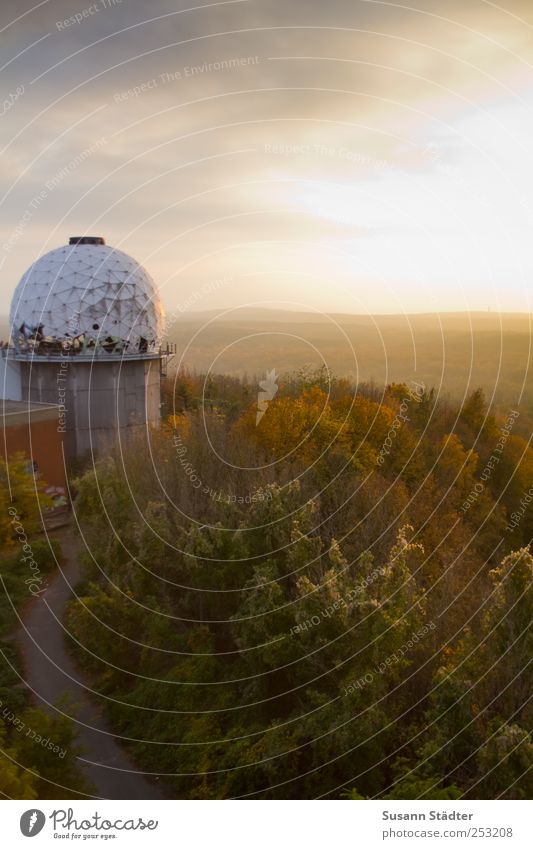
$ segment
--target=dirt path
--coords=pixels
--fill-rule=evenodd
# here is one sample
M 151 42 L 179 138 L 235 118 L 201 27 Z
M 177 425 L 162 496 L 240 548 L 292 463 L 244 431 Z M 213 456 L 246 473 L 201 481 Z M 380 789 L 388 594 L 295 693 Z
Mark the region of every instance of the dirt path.
M 53 537 L 60 540 L 62 552 L 62 569 L 54 574 L 44 594 L 27 608 L 23 616 L 23 626 L 16 637 L 23 657 L 26 682 L 33 692 L 36 705 L 49 709 L 47 703 L 54 704 L 65 694 L 78 705 L 76 724 L 76 740 L 85 751 L 79 761 L 80 768 L 96 789 L 96 796 L 107 799 L 159 799 L 165 797 L 158 787 L 137 770 L 112 732 L 94 695 L 87 692 L 88 684 L 83 672 L 73 662 L 65 647 L 64 631 L 61 626 L 68 601 L 72 598 L 72 589 L 80 578 L 78 559 L 80 546 L 73 529 L 68 527 L 52 533 Z

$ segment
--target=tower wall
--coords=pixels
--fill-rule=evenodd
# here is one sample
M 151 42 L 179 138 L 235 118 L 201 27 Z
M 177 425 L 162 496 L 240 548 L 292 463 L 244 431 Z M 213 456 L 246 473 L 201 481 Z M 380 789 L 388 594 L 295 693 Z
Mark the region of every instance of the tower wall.
M 160 357 L 106 360 L 58 357 L 53 360 L 41 360 L 35 357 L 30 360 L 21 362 L 22 399 L 60 405 L 60 414 L 58 428 L 64 439 L 66 459 L 78 459 L 93 453 L 106 454 L 119 438 L 122 444 L 135 429 L 158 426 L 160 421 Z

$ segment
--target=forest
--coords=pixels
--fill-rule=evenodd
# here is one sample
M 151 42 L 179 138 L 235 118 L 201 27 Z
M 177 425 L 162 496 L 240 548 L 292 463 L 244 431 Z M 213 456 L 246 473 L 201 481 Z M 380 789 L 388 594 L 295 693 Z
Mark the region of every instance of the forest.
M 324 369 L 305 369 L 280 377 L 265 402 L 258 401 L 257 382 L 224 375 L 199 375 L 182 371 L 165 382 L 162 427 L 121 446 L 98 462 L 72 471 L 73 509 L 83 540 L 83 580 L 67 612 L 70 650 L 90 678 L 112 726 L 140 768 L 155 776 L 173 798 L 531 799 L 533 753 L 530 669 L 533 559 L 528 546 L 533 534 L 533 452 L 525 435 L 531 429 L 528 410 L 490 408 L 481 390 L 474 390 L 463 403 L 440 399 L 435 391 L 415 382 L 356 386 Z

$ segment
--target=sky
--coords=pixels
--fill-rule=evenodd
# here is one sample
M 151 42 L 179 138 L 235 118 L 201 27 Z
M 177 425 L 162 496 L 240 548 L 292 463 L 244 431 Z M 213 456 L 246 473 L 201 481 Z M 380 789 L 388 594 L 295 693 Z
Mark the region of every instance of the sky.
M 35 258 L 81 234 L 100 235 L 144 264 L 158 284 L 167 311 L 232 310 L 244 306 L 272 306 L 332 313 L 398 313 L 460 311 L 530 311 L 533 273 L 533 6 L 529 0 L 496 3 L 473 0 L 413 0 L 413 4 L 370 0 L 232 0 L 225 2 L 113 0 L 43 0 L 35 4 L 3 0 L 0 9 L 0 62 L 4 95 L 0 125 L 0 274 L 5 314 L 20 275 Z

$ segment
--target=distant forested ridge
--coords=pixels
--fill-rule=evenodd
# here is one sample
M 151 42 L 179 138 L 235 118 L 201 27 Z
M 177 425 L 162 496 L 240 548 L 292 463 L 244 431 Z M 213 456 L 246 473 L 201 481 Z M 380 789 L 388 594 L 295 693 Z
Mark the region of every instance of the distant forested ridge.
M 533 451 L 524 435 L 526 414 L 513 405 L 493 413 L 480 390 L 472 392 L 462 404 L 438 401 L 437 393 L 421 384 L 389 384 L 383 392 L 368 384 L 357 387 L 322 370 L 280 378 L 261 408 L 258 386 L 229 376 L 192 376 L 184 371 L 166 385 L 164 427 L 92 467 L 75 482 L 75 510 L 87 544 L 84 584 L 68 615 L 74 651 L 93 678 L 115 730 L 125 738 L 142 768 L 161 775 L 179 798 L 331 798 L 531 798 L 532 785 L 530 637 L 532 557 L 527 546 L 533 535 Z
M 176 363 L 203 370 L 212 369 L 215 361 L 217 371 L 241 376 L 259 373 L 269 363 L 276 364 L 279 372 L 294 371 L 311 362 L 318 368 L 323 361 L 337 374 L 355 380 L 383 385 L 393 381 L 405 381 L 417 374 L 417 380 L 434 387 L 440 396 L 446 395 L 462 401 L 477 387 L 482 387 L 487 398 L 499 403 L 512 403 L 518 398 L 533 410 L 532 352 L 531 347 L 532 329 L 531 315 L 524 313 L 471 312 L 388 315 L 358 315 L 243 308 L 228 312 L 168 313 L 166 337 L 177 346 Z

